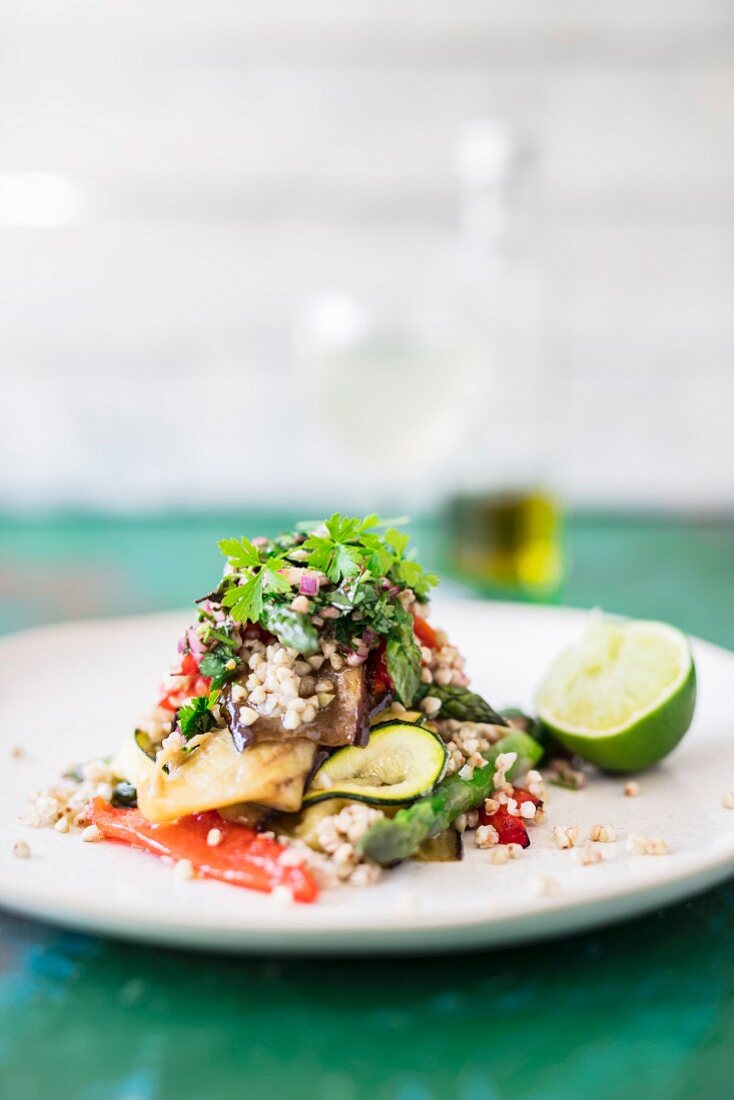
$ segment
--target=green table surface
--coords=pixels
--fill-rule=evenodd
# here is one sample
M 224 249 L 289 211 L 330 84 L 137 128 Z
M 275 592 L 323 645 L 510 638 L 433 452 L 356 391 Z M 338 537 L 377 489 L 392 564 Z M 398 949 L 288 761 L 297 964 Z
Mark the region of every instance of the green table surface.
M 493 952 L 420 958 L 307 960 L 196 955 L 118 943 L 0 914 L 0 1098 L 11 1100 L 57 1097 L 84 1100 L 146 1100 L 181 1097 L 225 1098 L 298 1097 L 331 1100 L 459 1100 L 596 1098 L 612 1100 L 637 1090 L 651 1100 L 730 1097 L 734 1092 L 734 882 L 696 899 L 629 923 L 561 941 Z M 219 567 L 213 542 L 224 533 L 276 529 L 279 517 L 254 515 L 144 519 L 84 517 L 5 518 L 0 525 L 0 630 L 10 630 L 60 619 L 182 606 L 205 589 Z M 734 522 L 585 514 L 571 517 L 568 527 L 569 571 L 563 598 L 571 604 L 668 619 L 709 639 L 734 648 Z M 441 566 L 440 525 L 427 520 L 414 526 L 416 537 L 427 561 Z

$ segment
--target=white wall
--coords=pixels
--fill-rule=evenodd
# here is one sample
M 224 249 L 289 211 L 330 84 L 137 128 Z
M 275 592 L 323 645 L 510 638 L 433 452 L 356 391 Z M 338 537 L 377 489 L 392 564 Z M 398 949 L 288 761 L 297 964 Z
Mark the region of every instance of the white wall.
M 404 250 L 392 278 L 422 278 L 431 243 L 451 229 L 456 200 L 452 150 L 457 129 L 467 117 L 507 116 L 533 134 L 540 149 L 550 314 L 543 364 L 553 395 L 552 465 L 562 489 L 575 500 L 734 505 L 734 232 L 734 6 L 723 0 L 626 0 L 612 5 L 584 0 L 402 0 L 283 2 L 132 0 L 117 3 L 5 0 L 0 17 L 0 504 L 91 503 L 124 506 L 282 499 L 337 499 L 379 492 L 384 473 L 319 420 L 313 393 L 294 366 L 290 340 L 294 314 L 309 288 L 353 277 L 382 283 L 386 268 L 374 235 L 400 223 Z M 398 496 L 451 480 L 423 463 L 412 482 L 397 475 Z

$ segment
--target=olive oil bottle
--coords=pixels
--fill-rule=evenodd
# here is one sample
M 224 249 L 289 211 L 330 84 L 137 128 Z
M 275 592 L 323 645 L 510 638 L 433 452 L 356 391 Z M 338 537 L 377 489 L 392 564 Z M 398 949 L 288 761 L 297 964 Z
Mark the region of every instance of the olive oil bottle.
M 457 497 L 450 503 L 447 529 L 449 533 L 448 563 L 452 572 L 485 593 L 505 598 L 547 601 L 558 597 L 563 579 L 563 519 L 560 503 L 546 491 L 530 488 L 526 490 L 497 491 Z
M 563 528 L 561 504 L 549 487 L 553 482 L 554 423 L 553 406 L 558 391 L 551 376 L 545 320 L 546 313 L 541 202 L 533 150 L 513 129 L 497 120 L 476 120 L 463 127 L 457 151 L 461 189 L 461 238 L 468 271 L 467 290 L 484 322 L 485 367 L 482 390 L 475 393 L 475 418 L 466 425 L 449 494 L 447 533 L 449 568 L 484 592 L 508 598 L 548 600 L 559 594 L 563 575 Z

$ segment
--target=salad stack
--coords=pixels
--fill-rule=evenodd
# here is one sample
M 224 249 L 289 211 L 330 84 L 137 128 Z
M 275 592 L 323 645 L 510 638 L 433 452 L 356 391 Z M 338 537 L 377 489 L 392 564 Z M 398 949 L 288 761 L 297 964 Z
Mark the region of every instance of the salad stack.
M 278 890 L 302 901 L 314 900 L 320 885 L 342 882 L 363 886 L 376 881 L 382 870 L 408 860 L 456 860 L 462 857 L 462 833 L 475 828 L 478 845 L 499 848 L 507 857 L 530 842 L 526 825 L 542 818 L 542 788 L 535 767 L 542 750 L 517 716 L 502 716 L 470 688 L 462 655 L 428 618 L 428 597 L 437 580 L 416 562 L 405 533 L 373 516 L 358 518 L 334 514 L 323 523 L 303 525 L 276 538 L 230 538 L 219 543 L 226 562 L 219 585 L 196 602 L 197 616 L 180 641 L 177 659 L 154 707 L 109 762 L 109 789 L 94 790 L 75 818 L 95 835 L 123 841 L 173 859 L 184 877 L 206 876 L 267 891 Z

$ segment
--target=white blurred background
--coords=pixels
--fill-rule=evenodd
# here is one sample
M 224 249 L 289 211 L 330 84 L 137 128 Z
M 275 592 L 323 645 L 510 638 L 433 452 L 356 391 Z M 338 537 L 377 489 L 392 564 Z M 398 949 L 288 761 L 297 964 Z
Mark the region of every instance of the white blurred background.
M 526 454 L 569 502 L 717 509 L 734 505 L 734 6 L 726 0 L 535 0 L 269 1 L 3 0 L 0 18 L 0 506 L 14 509 L 59 506 L 147 509 L 244 503 L 403 502 L 420 508 L 462 483 L 510 476 Z M 475 119 L 493 119 L 528 156 L 506 176 L 529 194 L 510 267 L 472 266 L 466 228 L 471 199 L 456 153 Z M 506 353 L 505 270 L 512 270 L 512 352 Z M 349 340 L 365 328 L 369 338 L 355 350 Z

